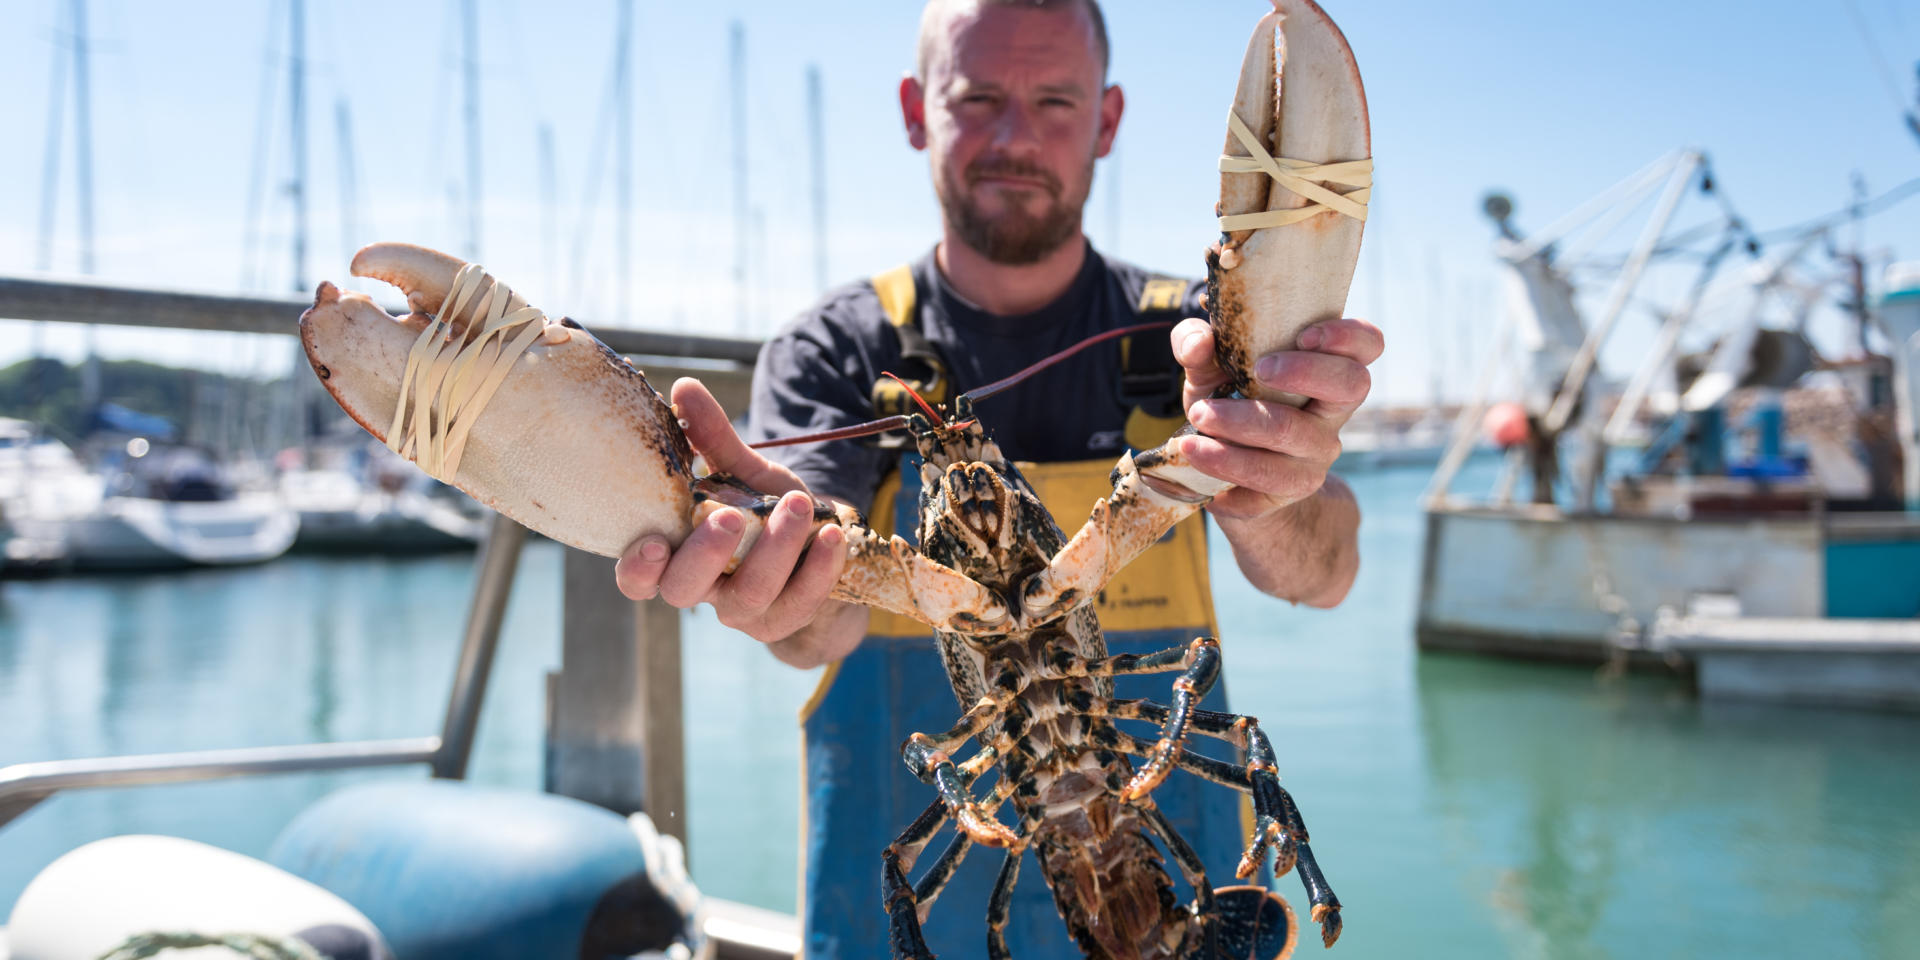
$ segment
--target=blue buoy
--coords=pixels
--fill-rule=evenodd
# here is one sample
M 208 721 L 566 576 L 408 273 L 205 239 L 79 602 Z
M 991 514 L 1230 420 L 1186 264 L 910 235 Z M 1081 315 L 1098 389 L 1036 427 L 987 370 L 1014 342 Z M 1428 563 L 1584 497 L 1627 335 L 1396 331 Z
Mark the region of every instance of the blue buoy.
M 663 950 L 686 934 L 687 921 L 679 908 L 650 883 L 639 841 L 626 819 L 603 809 L 559 796 L 483 788 L 445 781 L 370 784 L 339 791 L 302 812 L 280 835 L 269 854 L 269 862 L 331 891 L 362 911 L 382 931 L 398 960 L 516 960 L 531 957 L 625 958 L 645 950 Z

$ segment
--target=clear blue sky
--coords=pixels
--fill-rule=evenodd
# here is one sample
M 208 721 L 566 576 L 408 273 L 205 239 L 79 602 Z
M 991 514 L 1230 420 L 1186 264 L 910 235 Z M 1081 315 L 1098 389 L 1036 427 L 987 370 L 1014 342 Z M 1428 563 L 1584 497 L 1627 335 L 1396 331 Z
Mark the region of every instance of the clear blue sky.
M 1493 275 L 1479 197 L 1492 186 L 1513 192 L 1523 228 L 1538 227 L 1675 146 L 1707 149 L 1726 192 L 1758 229 L 1798 222 L 1846 203 L 1856 171 L 1874 194 L 1920 175 L 1920 143 L 1901 125 L 1895 97 L 1911 102 L 1920 52 L 1920 10 L 1901 0 L 1556 3 L 1484 0 L 1447 3 L 1326 0 L 1354 49 L 1370 96 L 1377 172 L 1374 213 L 1349 309 L 1386 327 L 1390 350 L 1376 370 L 1377 397 L 1422 400 L 1437 360 L 1453 394 L 1465 390 L 1464 356 L 1492 331 Z M 762 334 L 814 297 L 804 70 L 818 64 L 825 88 L 831 275 L 841 283 L 922 253 L 935 237 L 937 214 L 922 158 L 900 135 L 894 87 L 910 60 L 919 4 L 906 1 L 636 3 L 635 252 L 628 270 L 614 264 L 609 149 L 591 225 L 582 216 L 604 87 L 611 69 L 615 3 L 480 2 L 484 150 L 482 260 L 547 309 L 607 324 L 622 281 L 632 285 L 636 325 L 734 333 L 727 34 L 732 19 L 746 26 L 751 201 L 764 227 L 753 267 L 750 334 Z M 286 59 L 285 0 L 234 2 L 91 0 L 90 21 L 99 276 L 118 281 L 210 290 L 290 290 L 288 176 Z M 308 5 L 311 247 L 308 282 L 343 278 L 350 248 L 376 238 L 464 249 L 464 168 L 455 1 L 311 0 Z M 1265 0 L 1110 0 L 1114 79 L 1129 95 L 1116 161 L 1104 165 L 1088 210 L 1087 230 L 1101 248 L 1163 271 L 1199 272 L 1218 178 L 1212 169 L 1241 52 Z M 0 117 L 13 140 L 0 155 L 0 274 L 35 270 L 51 60 L 64 27 L 65 0 L 6 0 L 0 10 Z M 239 337 L 108 333 L 102 352 L 259 370 L 283 368 L 289 351 Z M 271 123 L 262 232 L 250 267 L 243 241 L 264 77 Z M 1867 226 L 1866 247 L 1877 256 L 1920 257 L 1920 200 Z M 558 162 L 557 269 L 550 269 L 535 131 L 552 126 Z M 343 237 L 336 104 L 350 108 L 360 230 Z M 70 153 L 62 172 L 53 272 L 78 270 Z M 27 350 L 26 326 L 0 322 L 0 364 Z M 1645 318 L 1628 316 L 1612 365 L 1647 341 Z M 79 334 L 51 331 L 48 349 L 73 356 Z M 1644 292 L 1672 297 L 1682 280 L 1670 271 Z M 1705 220 L 1709 208 L 1692 204 L 1682 222 Z

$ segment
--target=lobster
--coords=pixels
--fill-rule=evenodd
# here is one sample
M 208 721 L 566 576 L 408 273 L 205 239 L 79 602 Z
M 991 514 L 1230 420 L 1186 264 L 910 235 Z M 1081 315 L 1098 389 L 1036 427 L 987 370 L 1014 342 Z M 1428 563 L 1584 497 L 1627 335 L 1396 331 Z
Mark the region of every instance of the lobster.
M 972 844 L 1007 850 L 988 908 L 988 957 L 1011 957 L 1005 938 L 1007 909 L 1025 848 L 1033 848 L 1070 933 L 1089 957 L 1283 956 L 1290 952 L 1294 921 L 1285 901 L 1252 887 L 1225 890 L 1243 916 L 1232 930 L 1216 929 L 1221 910 L 1198 857 L 1148 798 L 1175 767 L 1252 794 L 1257 826 L 1237 872 L 1244 879 L 1255 874 L 1271 847 L 1279 875 L 1297 865 L 1328 946 L 1340 934 L 1340 906 L 1315 862 L 1298 809 L 1278 780 L 1272 746 L 1253 718 L 1195 709 L 1220 676 L 1220 647 L 1212 636 L 1154 654 L 1108 656 L 1090 595 L 1077 586 L 1050 589 L 1044 574 L 1077 555 L 1051 516 L 974 416 L 973 402 L 998 384 L 955 398 L 949 418 L 928 405 L 905 422 L 923 460 L 919 539 L 922 554 L 1020 602 L 1021 617 L 997 629 L 979 632 L 936 631 L 942 659 L 965 715 L 947 732 L 914 734 L 902 748 L 904 762 L 939 795 L 883 853 L 883 885 L 895 958 L 932 958 L 917 926 Z M 1164 447 L 1121 459 L 1114 497 L 1099 502 L 1075 543 L 1120 542 L 1144 511 L 1164 517 L 1196 509 L 1224 485 L 1181 469 Z M 1171 705 L 1113 698 L 1113 677 L 1177 671 Z M 1248 753 L 1245 766 L 1212 759 L 1185 748 L 1191 732 L 1227 740 Z M 906 874 L 936 831 L 951 818 L 956 836 L 913 887 Z M 1149 837 L 1162 843 L 1197 896 L 1191 909 L 1174 905 L 1171 882 Z M 989 801 L 971 796 L 972 781 L 996 765 L 1002 774 Z M 1114 725 L 1121 718 L 1159 723 L 1158 740 L 1135 737 Z M 952 756 L 972 739 L 982 744 L 972 759 L 957 763 Z M 1018 821 L 1011 829 L 994 816 L 1008 800 Z M 1281 941 L 1255 955 L 1248 949 L 1263 939 Z M 1136 771 L 1127 756 L 1145 760 Z
M 883 853 L 882 891 L 895 957 L 930 960 L 918 924 L 972 844 L 1008 851 L 988 907 L 988 956 L 1009 958 L 1004 917 L 1024 850 L 1034 849 L 1070 934 L 1091 958 L 1286 957 L 1297 930 L 1286 901 L 1258 886 L 1212 889 L 1196 855 L 1152 803 L 1151 791 L 1177 768 L 1251 795 L 1256 823 L 1236 873 L 1248 879 L 1273 855 L 1276 876 L 1296 869 L 1327 947 L 1341 934 L 1341 907 L 1315 861 L 1298 807 L 1279 782 L 1273 747 L 1255 719 L 1196 708 L 1221 673 L 1220 643 L 1209 636 L 1154 654 L 1108 656 L 1091 601 L 1115 573 L 1229 485 L 1196 470 L 1174 443 L 1119 458 L 1111 492 L 1069 539 L 984 429 L 973 405 L 1012 379 L 955 397 L 945 415 L 933 407 L 854 430 L 907 429 L 923 458 L 918 547 L 871 530 L 850 506 L 816 502 L 815 525 L 840 524 L 849 555 L 832 597 L 913 617 L 933 630 L 963 715 L 950 730 L 911 736 L 902 759 L 938 796 Z M 359 251 L 350 269 L 405 291 L 411 314 L 394 319 L 365 296 L 322 283 L 300 329 L 311 367 L 349 416 L 424 469 L 533 529 L 583 550 L 614 557 L 639 537 L 657 533 L 677 545 L 708 512 L 736 507 L 748 520 L 735 557 L 745 556 L 776 501 L 722 475 L 696 476 L 694 453 L 669 405 L 634 367 L 569 319 L 551 319 L 475 265 L 420 247 L 382 242 Z M 1356 260 L 1371 168 L 1364 96 L 1344 38 L 1312 0 L 1276 0 L 1248 46 L 1222 161 L 1221 238 L 1208 251 L 1208 302 L 1220 361 L 1241 395 L 1264 396 L 1247 369 L 1253 358 L 1288 346 L 1306 324 L 1340 316 Z M 1177 672 L 1170 704 L 1112 698 L 1113 677 Z M 956 836 L 914 884 L 907 880 L 925 846 L 950 819 Z M 1245 753 L 1244 764 L 1217 760 L 1187 748 L 1192 735 L 1227 741 Z M 1156 840 L 1196 894 L 1191 906 L 1176 904 Z M 972 796 L 973 783 L 994 768 L 1001 773 L 989 799 Z M 1160 725 L 1151 741 L 1120 730 L 1121 719 Z M 965 761 L 954 757 L 970 741 L 980 748 Z M 997 819 L 1009 800 L 1014 824 Z

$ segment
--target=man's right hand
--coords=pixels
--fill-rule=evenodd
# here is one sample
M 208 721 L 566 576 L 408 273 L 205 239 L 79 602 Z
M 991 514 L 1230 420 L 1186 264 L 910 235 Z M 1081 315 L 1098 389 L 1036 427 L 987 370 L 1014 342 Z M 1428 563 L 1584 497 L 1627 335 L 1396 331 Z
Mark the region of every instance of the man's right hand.
M 855 608 L 827 599 L 847 557 L 846 533 L 836 524 L 825 525 L 808 542 L 813 523 L 812 499 L 799 476 L 748 447 L 735 432 L 719 404 L 699 381 L 682 378 L 672 386 L 671 397 L 691 444 L 714 472 L 732 475 L 762 493 L 782 495 L 779 504 L 766 521 L 765 528 L 732 574 L 724 572 L 745 528 L 746 517 L 734 507 L 719 508 L 698 524 L 676 551 L 660 536 L 646 536 L 629 546 L 616 565 L 616 581 L 623 594 L 636 601 L 657 597 L 680 609 L 711 602 L 721 622 L 775 647 L 775 653 L 788 662 L 842 656 L 852 648 L 843 641 L 826 644 L 848 650 L 802 650 L 781 651 L 780 644 L 817 619 L 845 621 Z

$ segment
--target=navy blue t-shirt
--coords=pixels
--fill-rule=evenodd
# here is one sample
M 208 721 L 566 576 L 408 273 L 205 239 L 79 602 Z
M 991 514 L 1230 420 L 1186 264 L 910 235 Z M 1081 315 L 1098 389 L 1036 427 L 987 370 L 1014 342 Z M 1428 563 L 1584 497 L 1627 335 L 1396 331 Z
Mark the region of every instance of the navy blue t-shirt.
M 840 287 L 790 322 L 763 346 L 754 374 L 750 406 L 742 436 L 749 442 L 822 431 L 875 419 L 870 392 L 883 371 L 902 372 L 902 347 L 869 280 Z M 1140 321 L 1140 297 L 1152 273 L 1100 255 L 1088 244 L 1085 262 L 1070 288 L 1055 301 L 1032 313 L 1009 316 L 991 314 L 959 297 L 940 274 L 931 252 L 914 264 L 920 329 L 947 364 L 955 394 L 989 384 L 1097 333 Z M 1125 448 L 1124 429 L 1131 407 L 1121 399 L 1119 340 L 1096 345 L 1014 387 L 981 401 L 974 411 L 1008 457 L 1017 461 L 1054 462 L 1116 457 Z M 775 448 L 765 453 L 795 470 L 813 492 L 838 497 L 867 512 L 876 489 L 900 456 L 871 438 Z M 1205 317 L 1199 302 L 1205 283 L 1194 280 L 1186 290 L 1183 316 Z

